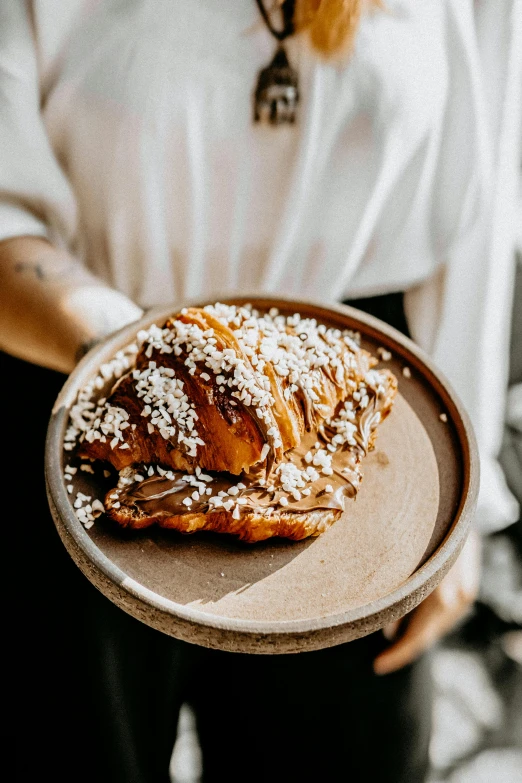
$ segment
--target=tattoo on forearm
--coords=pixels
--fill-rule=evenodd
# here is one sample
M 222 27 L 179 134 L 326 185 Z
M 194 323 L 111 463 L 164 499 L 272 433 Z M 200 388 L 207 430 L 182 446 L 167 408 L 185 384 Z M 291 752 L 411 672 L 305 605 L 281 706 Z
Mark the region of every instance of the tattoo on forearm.
M 46 274 L 43 268 L 41 263 L 23 262 L 18 262 L 15 266 L 15 272 L 21 273 L 25 271 L 32 271 L 40 281 L 46 279 Z
M 17 262 L 14 267 L 15 271 L 20 274 L 24 273 L 34 275 L 39 281 L 52 281 L 71 276 L 82 271 L 81 267 L 77 265 L 69 259 L 46 259 L 46 260 L 26 262 Z

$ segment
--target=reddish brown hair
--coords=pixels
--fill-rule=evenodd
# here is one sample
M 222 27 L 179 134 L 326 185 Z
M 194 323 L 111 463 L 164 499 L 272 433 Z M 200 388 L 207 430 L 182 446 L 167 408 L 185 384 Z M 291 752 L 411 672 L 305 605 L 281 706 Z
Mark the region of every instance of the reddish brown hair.
M 314 49 L 324 56 L 341 56 L 349 53 L 353 46 L 362 11 L 364 6 L 382 8 L 382 0 L 296 0 L 295 19 L 296 31 L 307 31 Z

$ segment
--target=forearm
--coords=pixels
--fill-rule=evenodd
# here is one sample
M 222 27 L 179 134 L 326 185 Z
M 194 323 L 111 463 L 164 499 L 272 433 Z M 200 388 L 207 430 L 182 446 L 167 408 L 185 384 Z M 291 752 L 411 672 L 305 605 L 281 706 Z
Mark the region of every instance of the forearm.
M 0 348 L 19 358 L 66 373 L 73 369 L 82 346 L 97 340 L 141 316 L 142 310 L 126 297 L 108 286 L 90 273 L 65 251 L 58 249 L 43 238 L 28 236 L 14 238 L 0 242 Z

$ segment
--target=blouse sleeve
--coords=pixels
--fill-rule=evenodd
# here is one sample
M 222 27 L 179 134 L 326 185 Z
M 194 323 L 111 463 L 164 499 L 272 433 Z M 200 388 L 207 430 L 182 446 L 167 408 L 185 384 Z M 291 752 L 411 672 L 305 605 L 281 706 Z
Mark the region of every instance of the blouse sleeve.
M 455 389 L 468 411 L 476 434 L 480 456 L 480 490 L 476 519 L 477 527 L 486 533 L 501 529 L 519 519 L 518 503 L 508 488 L 499 460 L 505 419 L 509 363 L 509 343 L 515 263 L 515 218 L 518 170 L 520 165 L 520 97 L 522 93 L 520 56 L 522 45 L 520 5 L 512 0 L 465 2 L 447 2 L 451 81 L 440 153 L 439 174 L 433 207 L 433 237 L 444 263 L 439 274 L 406 295 L 406 308 L 412 335 L 430 354 Z M 458 191 L 461 208 L 455 215 L 447 215 L 448 192 L 454 193 Z M 451 231 L 441 236 L 440 226 L 451 226 Z
M 47 236 L 57 244 L 67 244 L 74 234 L 76 223 L 76 205 L 72 190 L 52 151 L 42 119 L 40 107 L 39 80 L 36 43 L 34 39 L 29 6 L 21 0 L 4 0 L 0 5 L 0 239 L 26 235 Z

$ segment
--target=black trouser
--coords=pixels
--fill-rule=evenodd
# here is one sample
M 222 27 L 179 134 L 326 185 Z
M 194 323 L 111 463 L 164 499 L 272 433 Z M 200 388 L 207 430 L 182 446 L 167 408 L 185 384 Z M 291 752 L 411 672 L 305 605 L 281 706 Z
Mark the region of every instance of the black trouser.
M 427 773 L 431 715 L 431 679 L 426 658 L 384 678 L 373 675 L 372 659 L 387 644 L 380 633 L 323 651 L 279 656 L 256 656 L 217 652 L 182 643 L 153 630 L 116 608 L 86 580 L 61 544 L 48 511 L 43 478 L 44 437 L 51 408 L 65 377 L 0 354 L 0 383 L 4 420 L 12 416 L 16 435 L 2 445 L 10 459 L 3 476 L 9 502 L 3 525 L 9 539 L 3 555 L 15 573 L 10 593 L 18 598 L 14 656 L 18 780 L 29 781 L 47 772 L 53 783 L 166 783 L 180 705 L 187 700 L 195 710 L 203 757 L 205 782 L 234 783 L 325 781 L 397 783 L 422 783 Z M 388 296 L 355 304 L 405 330 L 401 297 Z

